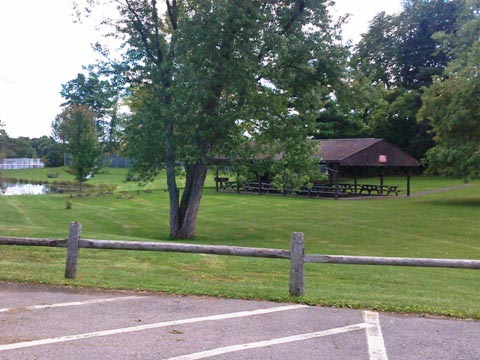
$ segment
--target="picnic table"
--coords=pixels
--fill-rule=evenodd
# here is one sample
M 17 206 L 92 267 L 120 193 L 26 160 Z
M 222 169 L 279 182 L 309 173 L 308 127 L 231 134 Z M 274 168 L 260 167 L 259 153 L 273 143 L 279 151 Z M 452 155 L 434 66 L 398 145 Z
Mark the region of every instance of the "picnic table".
M 315 184 L 311 187 L 310 192 L 312 194 L 330 194 L 335 192 L 335 185 L 327 184 Z
M 224 190 L 234 190 L 236 189 L 235 184 L 236 186 L 236 182 L 232 181 L 223 181 L 225 182 L 221 182 L 221 189 Z
M 355 193 L 356 191 L 356 187 L 354 184 L 346 183 L 340 183 L 338 184 L 339 192 L 344 193 Z
M 358 185 L 360 186 L 359 194 L 369 193 L 367 194 L 370 195 L 373 193 L 378 195 L 382 195 L 384 194 L 389 195 L 393 194 L 398 195 L 400 191 L 397 186 L 391 185 L 377 185 L 367 184 Z
M 244 184 L 244 190 L 248 192 L 257 192 L 261 193 L 266 192 L 278 192 L 278 191 L 273 185 L 269 183 L 263 182 L 246 181 Z
M 346 183 L 332 184 L 315 183 L 311 186 L 305 185 L 295 189 L 287 186 L 283 191 L 278 189 L 270 183 L 266 182 L 250 181 L 246 181 L 239 184 L 242 191 L 262 194 L 263 193 L 278 193 L 304 195 L 309 197 L 330 196 L 370 195 L 398 195 L 401 191 L 398 186 L 394 185 L 357 184 Z M 237 183 L 229 181 L 221 181 L 221 190 L 235 190 Z

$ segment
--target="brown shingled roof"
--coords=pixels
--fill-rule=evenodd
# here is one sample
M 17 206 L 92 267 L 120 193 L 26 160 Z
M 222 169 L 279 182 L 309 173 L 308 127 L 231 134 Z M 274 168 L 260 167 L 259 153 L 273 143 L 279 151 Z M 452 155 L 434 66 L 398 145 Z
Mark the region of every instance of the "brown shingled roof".
M 357 139 L 342 139 L 322 140 L 318 140 L 320 147 L 320 151 L 319 153 L 324 161 L 340 161 L 352 155 L 361 151 L 382 140 L 383 139 L 365 138 L 361 138 Z
M 314 140 L 317 144 L 315 152 L 315 156 L 320 160 L 327 163 L 335 163 L 341 166 L 374 167 L 417 167 L 421 165 L 416 159 L 386 141 L 382 139 L 370 138 L 357 138 L 355 139 L 332 139 Z M 222 156 L 216 156 L 213 162 L 221 163 L 229 160 Z M 258 154 L 255 159 L 260 160 L 265 159 L 265 154 Z M 274 155 L 274 159 L 279 159 L 284 155 L 281 153 Z
M 355 139 L 343 139 L 321 140 L 316 140 L 319 145 L 319 149 L 315 155 L 323 161 L 329 163 L 337 163 L 341 166 L 382 166 L 405 167 L 418 167 L 420 164 L 416 159 L 384 140 L 372 138 L 359 138 Z

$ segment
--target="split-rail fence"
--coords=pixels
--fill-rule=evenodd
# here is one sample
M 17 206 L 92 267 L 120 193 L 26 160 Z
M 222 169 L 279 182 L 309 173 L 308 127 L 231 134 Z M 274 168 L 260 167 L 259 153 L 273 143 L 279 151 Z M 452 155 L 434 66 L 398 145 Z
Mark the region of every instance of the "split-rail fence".
M 262 248 L 205 245 L 164 242 L 146 242 L 82 239 L 81 235 L 82 225 L 77 222 L 71 222 L 69 229 L 69 236 L 66 240 L 33 238 L 0 237 L 0 245 L 42 246 L 67 248 L 65 271 L 65 278 L 76 279 L 77 263 L 80 248 L 131 250 L 174 252 L 253 257 L 280 259 L 290 259 L 290 276 L 289 293 L 294 296 L 303 296 L 305 291 L 305 263 L 319 263 L 342 264 L 396 266 L 429 267 L 475 269 L 480 269 L 480 260 L 452 259 L 410 258 L 386 257 L 329 255 L 318 254 L 314 255 L 305 255 L 304 244 L 304 234 L 299 232 L 292 233 L 290 250 Z

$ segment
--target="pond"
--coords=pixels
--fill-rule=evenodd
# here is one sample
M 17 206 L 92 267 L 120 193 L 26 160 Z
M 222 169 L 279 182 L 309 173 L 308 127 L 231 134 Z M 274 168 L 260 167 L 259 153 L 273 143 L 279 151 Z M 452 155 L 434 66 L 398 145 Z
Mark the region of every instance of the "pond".
M 50 190 L 48 186 L 43 184 L 34 184 L 15 182 L 17 183 L 0 180 L 0 195 L 8 196 L 19 195 L 40 195 L 48 193 Z
M 72 193 L 78 191 L 78 187 L 66 185 L 36 184 L 32 183 L 7 181 L 0 179 L 0 196 L 31 195 L 40 195 L 58 193 Z

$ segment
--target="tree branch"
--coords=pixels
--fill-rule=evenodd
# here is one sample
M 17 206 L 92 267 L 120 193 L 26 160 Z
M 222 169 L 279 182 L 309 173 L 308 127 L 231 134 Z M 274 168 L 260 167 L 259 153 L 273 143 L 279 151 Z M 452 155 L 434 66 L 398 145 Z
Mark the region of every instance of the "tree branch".
M 177 5 L 177 1 L 175 0 L 173 0 L 171 4 L 169 0 L 166 0 L 167 10 L 168 14 L 172 27 L 173 30 L 177 30 L 178 26 L 178 25 L 176 17 Z
M 159 21 L 157 7 L 157 2 L 156 0 L 152 0 L 152 16 L 155 35 L 155 47 L 157 54 L 158 63 L 161 63 L 163 59 L 163 53 L 161 47 L 160 41 L 159 26 Z
M 157 59 L 152 51 L 148 37 L 145 25 L 143 23 L 141 18 L 138 13 L 134 8 L 132 4 L 132 1 L 126 0 L 126 5 L 128 9 L 135 19 L 133 22 L 134 27 L 138 33 L 144 45 L 146 53 L 148 57 L 153 62 L 157 65 L 161 64 L 163 59 L 163 55 L 161 49 L 157 49 Z M 155 3 L 154 0 L 151 2 Z M 156 8 L 154 11 L 156 12 Z
M 305 0 L 297 0 L 295 4 L 295 8 L 294 12 L 288 22 L 284 25 L 282 34 L 286 34 L 291 28 L 300 16 L 304 11 L 306 5 Z

